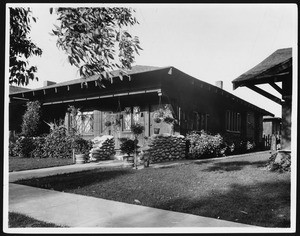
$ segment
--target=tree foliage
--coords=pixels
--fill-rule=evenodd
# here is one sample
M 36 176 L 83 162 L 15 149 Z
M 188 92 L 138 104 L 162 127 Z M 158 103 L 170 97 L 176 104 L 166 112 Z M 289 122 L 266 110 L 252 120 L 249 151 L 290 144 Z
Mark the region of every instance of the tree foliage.
M 131 65 L 134 61 L 135 54 L 141 50 L 138 37 L 130 35 L 124 28 L 134 25 L 138 23 L 135 17 L 133 16 L 134 10 L 128 8 L 116 7 L 110 8 L 106 7 L 96 8 L 88 8 L 82 7 L 80 8 L 57 8 L 56 11 L 60 25 L 53 29 L 53 35 L 57 36 L 57 46 L 67 53 L 70 64 L 79 68 L 80 76 L 90 76 L 95 74 L 99 74 L 99 82 L 103 79 L 112 79 L 111 71 L 116 69 L 125 72 L 125 69 L 131 69 Z M 51 14 L 54 9 L 50 9 Z
M 42 54 L 42 50 L 34 44 L 31 40 L 29 35 L 31 28 L 31 20 L 36 21 L 36 20 L 31 14 L 30 8 L 10 8 L 10 48 L 9 71 L 10 75 L 9 82 L 11 84 L 23 85 L 27 85 L 30 80 L 39 79 L 35 76 L 35 72 L 37 72 L 37 66 L 30 66 L 28 63 L 28 58 L 34 55 L 40 56 Z
M 26 103 L 27 108 L 23 116 L 22 127 L 22 135 L 24 135 L 26 137 L 32 137 L 37 135 L 38 133 L 40 121 L 41 111 L 41 105 L 39 101 L 31 101 Z

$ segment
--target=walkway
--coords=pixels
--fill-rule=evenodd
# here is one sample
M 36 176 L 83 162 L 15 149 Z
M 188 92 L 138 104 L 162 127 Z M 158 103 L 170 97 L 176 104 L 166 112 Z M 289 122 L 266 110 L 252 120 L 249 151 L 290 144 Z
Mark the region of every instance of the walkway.
M 256 227 L 248 225 L 222 220 L 170 211 L 157 209 L 143 206 L 130 204 L 108 200 L 86 196 L 55 191 L 9 183 L 9 211 L 21 213 L 42 221 L 49 222 L 59 225 L 73 227 Z
M 14 182 L 21 179 L 37 178 L 67 173 L 77 172 L 95 169 L 99 168 L 114 167 L 131 167 L 132 164 L 122 160 L 108 160 L 106 161 L 94 162 L 82 164 L 67 165 L 65 166 L 53 167 L 38 169 L 19 171 L 13 172 L 9 172 L 9 182 Z M 197 163 L 199 162 L 214 161 L 218 161 L 223 159 L 238 158 L 242 156 L 254 155 L 258 155 L 266 153 L 270 153 L 270 151 L 263 151 L 261 152 L 252 153 L 230 156 L 222 157 L 199 160 L 186 160 L 188 159 L 177 160 L 152 164 L 150 164 L 150 168 L 161 168 L 169 166 L 178 165 L 182 165 L 187 164 L 193 162 Z M 139 164 L 138 169 L 142 169 L 145 167 Z
M 115 160 L 108 160 L 106 161 L 96 162 L 81 164 L 77 164 L 62 166 L 45 168 L 29 170 L 20 171 L 12 172 L 9 173 L 9 182 L 14 182 L 21 179 L 38 178 L 47 176 L 51 176 L 61 174 L 68 173 L 77 172 L 95 169 L 99 168 L 114 167 L 127 167 L 131 165 L 127 162 Z

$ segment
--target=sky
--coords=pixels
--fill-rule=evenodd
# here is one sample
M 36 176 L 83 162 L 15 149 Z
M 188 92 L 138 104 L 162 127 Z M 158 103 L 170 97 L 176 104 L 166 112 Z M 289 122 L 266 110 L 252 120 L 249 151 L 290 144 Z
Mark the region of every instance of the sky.
M 297 41 L 297 6 L 293 4 L 189 4 L 182 5 L 170 4 L 139 4 L 121 5 L 131 7 L 136 11 L 135 15 L 140 24 L 128 29 L 132 34 L 139 37 L 143 50 L 136 57 L 134 65 L 164 66 L 172 66 L 196 78 L 214 85 L 216 81 L 222 80 L 225 90 L 239 97 L 272 113 L 276 116 L 281 116 L 281 106 L 245 87 L 241 87 L 233 91 L 232 86 L 232 81 L 259 63 L 279 48 L 293 47 L 296 51 Z M 57 15 L 50 15 L 49 10 L 50 5 L 40 4 L 31 5 L 33 14 L 37 19 L 37 23 L 32 24 L 31 38 L 43 51 L 42 56 L 31 58 L 29 63 L 38 67 L 39 82 L 31 81 L 28 88 L 42 87 L 45 80 L 61 82 L 79 78 L 76 67 L 69 65 L 65 53 L 56 47 L 56 37 L 49 35 L 56 22 Z M 274 89 L 267 85 L 261 86 L 277 96 L 281 96 Z M 103 6 L 98 3 L 90 6 Z M 69 6 L 77 6 L 73 4 Z

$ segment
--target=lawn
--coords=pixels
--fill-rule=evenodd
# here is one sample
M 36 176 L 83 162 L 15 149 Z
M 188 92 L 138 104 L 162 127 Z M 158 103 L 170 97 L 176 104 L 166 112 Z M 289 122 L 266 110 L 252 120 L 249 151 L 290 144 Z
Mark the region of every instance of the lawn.
M 54 224 L 41 221 L 35 219 L 22 214 L 17 213 L 9 212 L 9 227 L 12 228 L 23 228 L 42 227 L 61 227 L 63 226 L 58 226 Z
M 118 201 L 135 204 L 136 200 L 140 201 L 141 205 L 221 219 L 265 227 L 290 227 L 290 173 L 280 173 L 267 171 L 265 167 L 270 154 L 253 155 L 220 160 L 199 162 L 161 168 L 148 168 L 140 170 L 116 168 L 94 170 L 37 179 L 19 181 L 18 183 L 72 193 L 85 195 Z
M 29 158 L 11 157 L 10 155 L 9 160 L 9 172 L 16 171 L 26 170 L 44 168 L 48 167 L 61 166 L 73 164 L 73 160 L 69 158 L 42 158 Z

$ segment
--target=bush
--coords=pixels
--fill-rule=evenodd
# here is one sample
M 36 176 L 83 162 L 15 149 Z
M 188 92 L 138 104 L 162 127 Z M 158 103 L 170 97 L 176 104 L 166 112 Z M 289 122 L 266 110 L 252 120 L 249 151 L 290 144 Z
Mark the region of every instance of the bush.
M 75 153 L 78 154 L 83 154 L 88 155 L 90 150 L 92 147 L 92 142 L 88 140 L 86 140 L 79 136 L 75 136 L 73 137 L 72 148 L 76 149 L 75 150 Z
M 230 155 L 241 154 L 254 151 L 255 149 L 256 151 L 256 145 L 254 141 L 252 140 L 242 139 L 239 134 L 229 134 L 227 133 L 223 135 L 223 145 L 225 149 L 225 155 Z
M 25 158 L 28 158 L 32 157 L 32 153 L 35 148 L 34 142 L 32 137 L 27 137 L 21 136 L 23 137 L 18 138 L 14 145 L 13 146 L 11 152 L 13 156 L 17 156 Z
M 73 136 L 67 135 L 65 126 L 55 126 L 51 132 L 45 138 L 44 147 L 43 152 L 44 150 L 44 156 L 54 158 L 72 158 L 72 146 L 74 138 Z
M 119 139 L 121 143 L 120 145 L 120 149 L 122 154 L 127 154 L 129 156 L 134 153 L 135 148 L 135 144 L 134 140 L 132 140 L 128 138 L 121 138 Z
M 9 137 L 9 156 L 19 156 L 17 155 L 19 154 L 15 153 L 16 149 L 16 143 L 19 138 L 19 135 L 14 132 L 10 132 Z
M 35 147 L 31 154 L 32 157 L 35 158 L 43 158 L 48 157 L 45 154 L 45 137 L 34 137 L 33 139 L 34 147 Z
M 200 134 L 195 132 L 188 134 L 186 138 L 187 138 L 189 145 L 189 156 L 194 159 L 207 158 L 215 157 L 220 156 L 224 153 L 223 140 L 222 136 L 220 134 L 214 135 L 210 135 L 206 133 L 203 131 L 201 131 Z
M 21 127 L 22 129 L 22 135 L 26 137 L 32 137 L 37 135 L 38 133 L 40 121 L 40 116 L 41 110 L 40 112 L 41 105 L 39 101 L 29 101 L 31 102 L 27 102 L 26 107 L 27 105 L 27 111 L 26 109 L 24 116 L 23 114 L 23 119 Z

